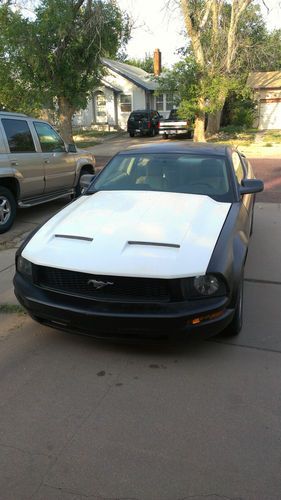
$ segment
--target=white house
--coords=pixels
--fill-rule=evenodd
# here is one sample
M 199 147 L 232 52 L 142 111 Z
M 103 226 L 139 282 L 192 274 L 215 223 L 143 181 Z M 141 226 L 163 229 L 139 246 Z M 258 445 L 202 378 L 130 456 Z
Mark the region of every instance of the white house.
M 274 71 L 272 72 L 258 72 L 250 73 L 247 82 L 250 87 L 254 90 L 256 98 L 258 102 L 258 113 L 255 125 L 260 129 L 281 129 L 281 71 Z
M 161 53 L 157 48 L 154 53 L 154 75 L 150 74 L 139 68 L 117 61 L 104 58 L 103 63 L 106 68 L 106 75 L 102 80 L 101 86 L 95 90 L 92 97 L 89 101 L 86 109 L 75 114 L 73 121 L 73 125 L 77 127 L 101 126 L 106 126 L 115 128 L 126 129 L 128 117 L 131 111 L 139 109 L 155 109 L 166 118 L 173 107 L 172 95 L 168 94 L 154 95 L 157 88 L 157 76 L 161 71 Z

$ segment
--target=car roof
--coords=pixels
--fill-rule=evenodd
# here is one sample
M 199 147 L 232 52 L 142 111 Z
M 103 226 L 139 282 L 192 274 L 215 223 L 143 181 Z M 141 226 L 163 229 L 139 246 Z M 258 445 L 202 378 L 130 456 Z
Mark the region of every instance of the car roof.
M 139 110 L 135 110 L 131 112 L 131 114 L 136 113 L 150 113 L 152 111 L 156 111 L 152 109 L 137 109 Z
M 205 143 L 199 143 L 176 141 L 177 142 L 146 144 L 141 144 L 138 146 L 131 146 L 125 150 L 120 151 L 119 154 L 126 154 L 130 153 L 137 154 L 146 153 L 144 154 L 152 153 L 150 154 L 171 153 L 194 154 L 203 154 L 214 156 L 227 156 L 231 148 L 227 145 L 223 144 Z
M 29 116 L 23 113 L 18 113 L 14 112 L 2 111 L 4 110 L 0 111 L 0 117 L 4 116 L 11 117 L 29 118 Z

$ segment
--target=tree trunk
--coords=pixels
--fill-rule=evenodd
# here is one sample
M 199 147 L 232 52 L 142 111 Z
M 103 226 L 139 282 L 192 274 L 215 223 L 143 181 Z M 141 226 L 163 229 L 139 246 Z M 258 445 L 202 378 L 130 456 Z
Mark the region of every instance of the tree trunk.
M 67 144 L 73 143 L 72 119 L 75 110 L 64 96 L 58 98 L 58 112 L 60 125 L 59 126 L 62 137 Z
M 195 118 L 194 136 L 193 138 L 194 142 L 206 142 L 205 133 L 205 129 L 204 131 L 205 125 L 205 116 L 204 114 L 202 115 L 197 115 Z
M 226 99 L 227 95 L 227 91 L 224 89 L 222 89 L 219 94 L 217 103 L 219 108 L 215 112 L 210 114 L 208 118 L 207 133 L 207 135 L 213 135 L 219 132 L 221 120 L 222 112 Z
M 218 133 L 220 128 L 221 117 L 222 113 L 222 109 L 221 109 L 212 113 L 208 116 L 207 135 L 210 136 L 214 135 Z
M 204 97 L 200 97 L 198 101 L 198 105 L 199 111 L 196 115 L 195 118 L 194 137 L 193 138 L 194 142 L 206 142 L 205 133 L 205 122 L 204 101 Z

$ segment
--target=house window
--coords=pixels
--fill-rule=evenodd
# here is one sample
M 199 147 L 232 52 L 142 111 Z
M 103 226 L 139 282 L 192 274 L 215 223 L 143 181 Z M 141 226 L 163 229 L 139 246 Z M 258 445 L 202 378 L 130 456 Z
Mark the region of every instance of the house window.
M 166 110 L 169 111 L 173 109 L 174 103 L 174 97 L 172 93 L 167 93 L 166 96 Z
M 95 97 L 95 107 L 96 119 L 97 123 L 105 123 L 107 118 L 106 107 L 106 98 L 104 93 L 102 92 L 98 92 Z
M 163 111 L 164 107 L 164 98 L 163 94 L 161 94 L 156 96 L 156 110 L 159 111 Z
M 121 112 L 131 112 L 132 108 L 132 99 L 131 95 L 120 94 L 120 104 Z

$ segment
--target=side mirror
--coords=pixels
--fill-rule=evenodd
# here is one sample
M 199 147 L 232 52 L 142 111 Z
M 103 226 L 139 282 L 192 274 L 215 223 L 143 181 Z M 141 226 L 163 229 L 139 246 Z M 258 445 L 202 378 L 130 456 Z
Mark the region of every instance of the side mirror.
M 70 153 L 76 153 L 77 151 L 76 145 L 74 144 L 68 144 L 67 147 L 67 152 Z
M 263 181 L 258 179 L 246 179 L 242 180 L 241 185 L 239 189 L 241 195 L 248 194 L 252 194 L 257 193 L 263 191 L 264 187 Z
M 95 179 L 96 175 L 89 174 L 85 174 L 81 176 L 79 183 L 81 190 L 82 195 L 87 189 L 94 179 Z

